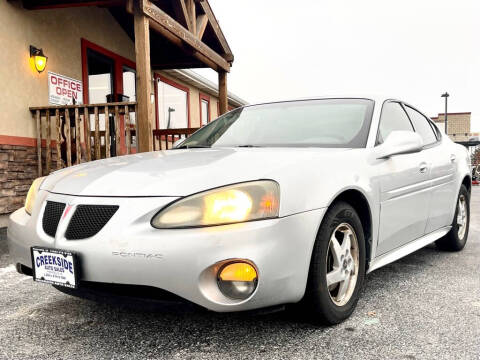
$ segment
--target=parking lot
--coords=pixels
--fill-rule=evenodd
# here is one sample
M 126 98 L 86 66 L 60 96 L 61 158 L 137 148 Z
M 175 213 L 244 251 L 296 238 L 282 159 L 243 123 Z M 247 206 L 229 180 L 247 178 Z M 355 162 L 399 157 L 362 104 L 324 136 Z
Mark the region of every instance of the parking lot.
M 226 358 L 245 359 L 308 359 L 312 358 L 333 359 L 386 359 L 420 359 L 437 358 L 480 359 L 480 189 L 475 188 L 471 200 L 472 216 L 469 240 L 465 249 L 459 253 L 447 253 L 430 246 L 368 275 L 363 295 L 353 316 L 342 324 L 332 327 L 318 327 L 284 312 L 265 315 L 239 314 L 216 314 L 187 305 L 168 305 L 147 312 L 141 307 L 124 307 L 97 303 L 64 295 L 47 285 L 32 282 L 31 278 L 18 274 L 10 263 L 5 238 L 5 228 L 0 231 L 0 359 L 53 358 L 95 358 L 142 359 L 148 358 L 181 359 L 222 359 Z

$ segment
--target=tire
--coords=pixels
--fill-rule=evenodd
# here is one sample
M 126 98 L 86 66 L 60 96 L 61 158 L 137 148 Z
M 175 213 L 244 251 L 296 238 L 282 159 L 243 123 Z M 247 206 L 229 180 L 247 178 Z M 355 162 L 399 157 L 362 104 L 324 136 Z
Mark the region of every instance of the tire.
M 336 202 L 326 213 L 323 220 L 314 245 L 304 301 L 310 318 L 319 323 L 331 325 L 340 323 L 351 315 L 355 308 L 365 279 L 365 263 L 366 255 L 364 234 L 360 218 L 352 206 L 344 202 Z M 335 283 L 339 278 L 348 278 L 348 286 L 346 280 Z M 350 238 L 350 247 L 347 242 L 342 246 L 346 238 Z M 329 272 L 330 288 L 327 284 L 327 273 Z M 337 243 L 333 244 L 333 238 L 337 239 Z M 338 253 L 343 254 L 337 257 Z M 353 236 L 349 233 L 353 231 Z M 339 249 L 336 245 L 340 245 Z
M 442 238 L 436 241 L 436 245 L 440 250 L 449 251 L 460 251 L 465 247 L 468 237 L 470 218 L 470 195 L 465 185 L 461 185 L 461 186 L 457 200 L 456 208 L 451 230 Z M 462 213 L 461 206 L 462 200 L 464 205 L 463 216 Z M 459 224 L 459 221 L 462 217 L 464 226 L 462 227 L 461 220 Z

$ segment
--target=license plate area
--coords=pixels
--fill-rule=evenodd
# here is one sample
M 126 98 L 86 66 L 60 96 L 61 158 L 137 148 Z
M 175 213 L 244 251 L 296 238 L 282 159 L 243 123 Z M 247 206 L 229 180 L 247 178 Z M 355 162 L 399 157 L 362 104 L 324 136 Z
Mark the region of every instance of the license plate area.
M 33 276 L 34 281 L 46 283 L 76 289 L 78 286 L 78 258 L 76 254 L 70 251 L 58 249 L 54 249 L 39 247 L 32 247 L 31 249 Z

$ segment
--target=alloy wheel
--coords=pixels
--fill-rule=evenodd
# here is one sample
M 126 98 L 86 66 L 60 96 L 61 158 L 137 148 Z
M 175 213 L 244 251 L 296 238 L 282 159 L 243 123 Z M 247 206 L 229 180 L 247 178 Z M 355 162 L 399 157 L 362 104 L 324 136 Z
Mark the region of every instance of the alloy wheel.
M 353 294 L 357 282 L 359 263 L 359 250 L 357 237 L 352 226 L 347 223 L 342 223 L 336 227 L 331 236 L 330 239 L 326 262 L 327 267 L 326 276 L 327 285 L 330 297 L 334 304 L 338 306 L 343 306 L 349 301 Z
M 466 231 L 468 218 L 467 213 L 467 206 L 466 199 L 464 195 L 460 195 L 459 198 L 457 206 L 457 217 L 458 237 L 459 239 L 463 239 Z

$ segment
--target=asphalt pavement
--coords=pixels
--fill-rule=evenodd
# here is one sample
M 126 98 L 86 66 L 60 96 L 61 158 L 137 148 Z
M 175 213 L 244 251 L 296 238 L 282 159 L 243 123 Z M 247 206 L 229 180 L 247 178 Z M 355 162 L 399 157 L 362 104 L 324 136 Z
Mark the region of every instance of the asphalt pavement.
M 340 325 L 329 327 L 315 326 L 289 312 L 282 312 L 265 315 L 239 314 L 217 314 L 186 305 L 160 306 L 152 311 L 146 311 L 141 305 L 127 307 L 116 305 L 101 304 L 68 296 L 47 285 L 33 282 L 31 278 L 18 274 L 10 263 L 5 238 L 5 229 L 0 229 L 0 359 L 195 359 L 437 359 L 480 359 L 480 189 L 475 187 L 472 197 L 472 216 L 469 239 L 465 249 L 458 253 L 441 252 L 431 245 L 368 275 L 362 297 L 352 317 Z

